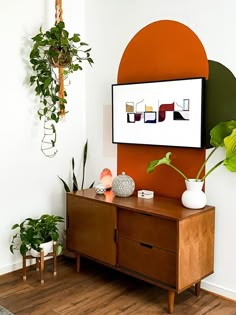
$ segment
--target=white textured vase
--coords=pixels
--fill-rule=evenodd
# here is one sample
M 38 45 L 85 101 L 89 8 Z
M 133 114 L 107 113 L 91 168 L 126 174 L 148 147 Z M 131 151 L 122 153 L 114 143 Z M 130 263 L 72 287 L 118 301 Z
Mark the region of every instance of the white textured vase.
M 206 205 L 207 201 L 206 195 L 202 190 L 202 189 L 204 182 L 202 181 L 196 181 L 196 179 L 187 179 L 189 180 L 185 180 L 186 187 L 187 189 L 182 195 L 181 200 L 183 205 L 188 208 L 193 209 L 200 209 L 204 207 Z
M 126 172 L 122 172 L 122 174 L 117 176 L 113 179 L 112 186 L 112 190 L 115 195 L 119 197 L 128 197 L 132 195 L 135 189 L 135 183 L 133 179 L 129 176 L 124 173 Z

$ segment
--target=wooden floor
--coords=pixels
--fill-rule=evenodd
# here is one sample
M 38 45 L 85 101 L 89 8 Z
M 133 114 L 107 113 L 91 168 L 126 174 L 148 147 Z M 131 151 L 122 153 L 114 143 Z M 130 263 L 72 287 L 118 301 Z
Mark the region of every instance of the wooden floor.
M 102 315 L 114 315 L 118 314 L 123 315 L 150 315 L 167 314 L 167 292 L 154 286 L 128 276 L 106 267 L 87 260 L 82 260 L 81 269 L 81 273 L 76 273 L 75 268 L 75 260 L 70 258 L 61 258 L 58 263 L 58 275 L 53 278 L 52 271 L 52 265 L 50 261 L 46 261 L 45 280 L 45 285 L 40 285 L 39 280 L 38 273 L 30 267 L 27 273 L 27 280 L 23 281 L 21 277 L 21 271 L 17 271 L 6 275 L 0 276 L 0 304 L 16 315 L 83 315 L 87 314 Z M 203 315 L 236 315 L 236 303 L 220 298 L 208 293 L 201 291 L 200 297 L 196 297 L 190 289 L 176 296 L 174 315 L 190 315 L 194 314 Z

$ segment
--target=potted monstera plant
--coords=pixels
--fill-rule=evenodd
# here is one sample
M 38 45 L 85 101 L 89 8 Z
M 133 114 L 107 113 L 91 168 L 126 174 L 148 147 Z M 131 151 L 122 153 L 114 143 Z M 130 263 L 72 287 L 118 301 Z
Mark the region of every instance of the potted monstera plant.
M 232 172 L 236 172 L 236 123 L 235 119 L 230 121 L 224 121 L 219 123 L 211 129 L 210 134 L 210 143 L 213 149 L 206 159 L 203 163 L 199 170 L 194 179 L 190 179 L 177 167 L 172 163 L 171 156 L 171 152 L 167 152 L 165 156 L 160 159 L 151 161 L 147 167 L 147 172 L 149 173 L 153 172 L 156 167 L 164 164 L 170 167 L 180 174 L 184 179 L 186 184 L 187 190 L 183 193 L 182 198 L 183 205 L 187 204 L 189 208 L 199 208 L 203 207 L 206 203 L 206 198 L 205 194 L 201 191 L 204 181 L 211 173 L 221 165 L 224 165 L 228 170 Z M 225 157 L 210 168 L 206 173 L 206 174 L 200 177 L 203 170 L 206 164 L 214 153 L 219 147 L 224 147 L 225 151 Z M 191 189 L 195 191 L 199 191 L 198 196 L 189 192 Z M 197 206 L 191 206 L 191 205 L 195 198 Z
M 33 73 L 30 77 L 30 83 L 34 88 L 36 95 L 39 97 L 41 105 L 37 112 L 40 119 L 44 118 L 44 122 L 48 123 L 45 127 L 44 136 L 50 135 L 54 135 L 49 141 L 52 146 L 55 147 L 56 137 L 56 131 L 55 124 L 59 122 L 61 115 L 63 115 L 67 112 L 65 108 L 67 94 L 65 88 L 60 96 L 59 72 L 58 67 L 63 75 L 63 82 L 67 79 L 69 75 L 79 70 L 82 70 L 81 63 L 86 62 L 90 65 L 93 65 L 93 60 L 90 55 L 91 48 L 88 47 L 88 44 L 82 41 L 79 34 L 75 33 L 71 36 L 65 28 L 65 22 L 61 21 L 45 32 L 44 32 L 41 27 L 38 34 L 37 34 L 32 38 L 33 46 L 30 55 L 30 62 L 32 67 Z
M 218 167 L 223 164 L 228 170 L 232 172 L 236 172 L 236 120 L 232 120 L 228 121 L 221 122 L 211 129 L 210 134 L 210 145 L 214 148 L 203 163 L 197 174 L 196 173 L 195 181 L 203 181 Z M 160 165 L 164 164 L 170 167 L 176 171 L 186 180 L 188 180 L 188 178 L 182 171 L 172 164 L 171 157 L 171 152 L 167 152 L 165 157 L 160 159 L 151 161 L 148 165 L 147 170 L 148 173 L 153 172 L 156 167 Z M 201 173 L 206 164 L 210 158 L 219 147 L 225 147 L 225 158 L 217 162 L 204 176 L 200 178 Z
M 10 250 L 13 254 L 15 250 L 19 250 L 22 256 L 23 256 L 29 253 L 36 258 L 43 247 L 45 256 L 47 253 L 52 251 L 53 242 L 57 242 L 56 246 L 57 254 L 58 256 L 62 251 L 62 245 L 58 241 L 60 236 L 59 229 L 59 225 L 64 222 L 64 218 L 60 216 L 44 214 L 37 218 L 27 218 L 21 222 L 17 223 L 12 226 L 12 230 L 16 231 L 12 238 Z

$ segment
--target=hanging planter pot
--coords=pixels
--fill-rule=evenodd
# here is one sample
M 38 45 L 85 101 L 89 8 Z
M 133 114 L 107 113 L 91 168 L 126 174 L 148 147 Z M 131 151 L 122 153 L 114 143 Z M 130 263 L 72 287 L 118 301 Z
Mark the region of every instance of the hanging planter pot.
M 53 55 L 49 57 L 49 60 L 53 67 L 60 67 L 64 68 L 69 67 L 72 62 L 72 58 L 73 58 L 72 54 L 70 51 L 66 51 L 61 47 L 53 46 L 49 48 L 50 54 Z

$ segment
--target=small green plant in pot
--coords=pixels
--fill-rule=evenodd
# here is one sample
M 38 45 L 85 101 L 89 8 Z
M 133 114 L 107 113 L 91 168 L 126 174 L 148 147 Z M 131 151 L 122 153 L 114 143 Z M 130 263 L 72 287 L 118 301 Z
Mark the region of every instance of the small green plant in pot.
M 210 143 L 214 149 L 211 152 L 203 163 L 195 177 L 195 181 L 203 181 L 218 167 L 223 164 L 228 170 L 232 172 L 236 172 L 236 121 L 232 120 L 228 121 L 221 122 L 211 129 L 210 134 Z M 156 167 L 160 165 L 164 164 L 170 167 L 176 171 L 186 180 L 189 178 L 180 170 L 176 166 L 172 164 L 171 157 L 171 152 L 167 152 L 165 157 L 160 159 L 151 161 L 148 165 L 147 170 L 148 174 L 149 173 L 153 172 Z M 203 169 L 210 158 L 219 147 L 225 147 L 225 158 L 216 163 L 204 176 L 200 178 Z
M 10 250 L 13 254 L 15 250 L 19 250 L 22 256 L 26 255 L 32 248 L 34 250 L 40 253 L 41 249 L 41 245 L 48 242 L 53 241 L 57 242 L 56 249 L 57 247 L 57 256 L 62 252 L 62 245 L 58 241 L 60 237 L 59 228 L 59 224 L 64 223 L 64 218 L 60 216 L 45 214 L 36 219 L 30 218 L 25 219 L 21 223 L 17 223 L 12 226 L 12 230 L 14 230 L 17 232 L 13 235 L 10 247 Z
M 62 115 L 66 113 L 65 105 L 67 102 L 66 98 L 67 94 L 64 88 L 64 79 L 66 80 L 70 74 L 79 70 L 83 70 L 81 64 L 85 61 L 92 65 L 93 61 L 90 55 L 91 48 L 88 48 L 88 44 L 81 41 L 80 34 L 74 33 L 71 37 L 66 29 L 63 21 L 61 21 L 44 33 L 41 27 L 38 33 L 32 38 L 33 46 L 30 55 L 30 62 L 32 67 L 33 73 L 30 77 L 30 84 L 34 86 L 36 95 L 40 98 L 41 107 L 38 111 L 38 115 L 40 119 L 44 119 L 44 136 L 42 141 L 45 146 L 41 147 L 42 152 L 47 156 L 52 157 L 49 149 L 55 147 L 56 139 L 56 131 L 55 124 L 59 122 Z M 59 93 L 60 89 L 60 78 L 58 70 L 58 66 L 62 70 L 63 82 L 63 93 Z

